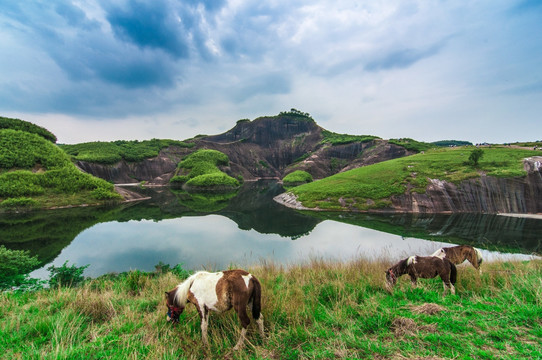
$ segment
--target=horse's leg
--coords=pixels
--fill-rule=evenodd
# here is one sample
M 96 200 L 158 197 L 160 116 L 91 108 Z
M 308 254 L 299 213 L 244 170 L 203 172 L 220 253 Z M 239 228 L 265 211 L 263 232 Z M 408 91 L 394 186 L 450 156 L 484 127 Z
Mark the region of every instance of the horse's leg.
M 417 277 L 412 275 L 410 275 L 411 281 L 412 286 L 415 288 L 417 287 Z
M 209 348 L 208 335 L 208 325 L 209 311 L 204 305 L 204 308 L 200 311 L 201 323 L 202 340 L 205 346 Z
M 263 316 L 261 313 L 259 319 L 256 320 L 256 322 L 258 325 L 259 331 L 262 339 L 265 339 L 264 331 L 264 327 Z
M 236 351 L 240 349 L 244 346 L 244 343 L 248 326 L 250 324 L 250 320 L 248 316 L 247 311 L 248 300 L 241 297 L 243 296 L 236 296 L 234 293 L 233 298 L 233 306 L 240 320 L 242 328 L 240 337 L 237 343 L 232 350 Z

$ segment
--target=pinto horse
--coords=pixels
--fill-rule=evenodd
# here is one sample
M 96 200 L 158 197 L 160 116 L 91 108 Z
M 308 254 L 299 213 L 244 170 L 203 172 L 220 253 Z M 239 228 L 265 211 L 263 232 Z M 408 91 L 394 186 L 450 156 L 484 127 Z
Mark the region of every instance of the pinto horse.
M 238 269 L 212 273 L 204 271 L 198 271 L 166 294 L 166 304 L 168 309 L 167 320 L 175 323 L 179 322 L 179 317 L 188 303 L 192 303 L 198 311 L 201 321 L 202 340 L 207 347 L 209 346 L 207 332 L 209 312 L 213 311 L 221 313 L 234 308 L 240 320 L 242 328 L 240 337 L 233 350 L 238 350 L 244 346 L 245 336 L 250 320 L 247 314 L 247 306 L 251 305 L 252 315 L 258 325 L 260 334 L 264 338 L 263 316 L 261 312 L 261 285 L 255 276 L 243 270 Z
M 435 256 L 424 257 L 416 256 L 412 256 L 400 261 L 386 271 L 386 287 L 390 290 L 396 283 L 398 278 L 404 274 L 408 274 L 414 287 L 417 285 L 417 278 L 433 278 L 439 275 L 443 282 L 444 290 L 444 295 L 448 287 L 450 289 L 452 294 L 455 294 L 455 289 L 454 285 L 457 278 L 457 271 L 455 265 L 447 259 L 443 259 Z
M 467 260 L 471 263 L 474 268 L 478 270 L 481 275 L 482 271 L 480 267 L 483 260 L 480 250 L 468 245 L 458 245 L 460 246 L 449 247 L 445 247 L 438 250 L 431 256 L 436 256 L 442 258 L 446 258 L 451 262 L 456 265 L 460 264 Z

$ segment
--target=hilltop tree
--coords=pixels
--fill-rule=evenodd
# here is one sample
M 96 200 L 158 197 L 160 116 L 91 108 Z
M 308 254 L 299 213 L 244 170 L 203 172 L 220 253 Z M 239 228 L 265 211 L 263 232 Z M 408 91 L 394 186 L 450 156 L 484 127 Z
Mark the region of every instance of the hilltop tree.
M 475 150 L 471 151 L 469 158 L 469 163 L 475 166 L 477 166 L 479 161 L 483 156 L 484 152 L 482 149 L 473 149 Z

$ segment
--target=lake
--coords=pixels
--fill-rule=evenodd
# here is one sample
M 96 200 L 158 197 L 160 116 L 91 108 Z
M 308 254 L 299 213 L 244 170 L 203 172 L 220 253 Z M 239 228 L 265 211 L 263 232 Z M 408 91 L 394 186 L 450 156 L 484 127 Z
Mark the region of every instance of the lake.
M 315 258 L 333 261 L 347 261 L 361 257 L 369 259 L 388 259 L 392 262 L 413 254 L 428 255 L 440 247 L 452 244 L 469 244 L 482 249 L 485 260 L 506 259 L 529 259 L 542 253 L 542 220 L 492 215 L 474 214 L 436 215 L 388 214 L 316 213 L 299 212 L 279 205 L 272 200 L 274 196 L 284 191 L 280 184 L 270 181 L 246 182 L 238 192 L 229 194 L 193 194 L 168 188 L 132 188 L 152 198 L 148 200 L 114 207 L 61 209 L 28 213 L 0 215 L 0 244 L 12 249 L 28 250 L 40 259 L 43 266 L 31 273 L 31 277 L 48 278 L 50 265 L 60 266 L 66 261 L 77 266 L 89 265 L 84 275 L 94 277 L 107 273 L 134 270 L 152 271 L 159 262 L 174 265 L 180 263 L 187 269 L 201 269 L 216 270 L 234 266 L 250 266 L 268 262 L 284 265 L 308 262 Z

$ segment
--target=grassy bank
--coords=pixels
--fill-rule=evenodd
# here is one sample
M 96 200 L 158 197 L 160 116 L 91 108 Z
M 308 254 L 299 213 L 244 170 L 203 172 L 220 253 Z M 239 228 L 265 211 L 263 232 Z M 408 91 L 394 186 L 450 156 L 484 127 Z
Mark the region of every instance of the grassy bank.
M 365 210 L 385 207 L 389 205 L 391 196 L 403 194 L 408 191 L 419 193 L 425 193 L 429 179 L 438 179 L 458 184 L 462 181 L 479 177 L 483 175 L 508 178 L 525 176 L 527 172 L 523 168 L 523 159 L 531 156 L 540 155 L 537 151 L 501 146 L 483 148 L 483 156 L 477 165 L 469 163 L 469 156 L 475 147 L 442 148 L 430 150 L 416 155 L 390 160 L 340 173 L 290 190 L 305 207 L 335 210 L 344 208 L 344 203 L 360 210 Z
M 540 261 L 486 264 L 481 277 L 469 266 L 460 266 L 456 295 L 442 296 L 442 286 L 439 280 L 421 280 L 418 288 L 412 289 L 407 278 L 402 277 L 392 294 L 383 289 L 383 274 L 389 262 L 360 260 L 352 263 L 334 263 L 315 260 L 308 264 L 283 267 L 267 264 L 249 269 L 260 279 L 263 286 L 263 310 L 267 340 L 262 341 L 252 323 L 248 336 L 249 343 L 245 349 L 237 353 L 230 353 L 239 333 L 238 321 L 231 313 L 223 315 L 211 314 L 209 330 L 211 349 L 206 353 L 200 342 L 200 322 L 193 306 L 189 306 L 176 327 L 165 322 L 164 292 L 182 280 L 172 272 L 149 274 L 134 272 L 92 280 L 77 289 L 60 288 L 29 293 L 5 293 L 0 295 L 0 345 L 5 359 L 147 359 L 252 358 L 290 359 L 309 358 L 464 358 L 542 358 L 542 265 Z

